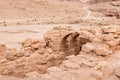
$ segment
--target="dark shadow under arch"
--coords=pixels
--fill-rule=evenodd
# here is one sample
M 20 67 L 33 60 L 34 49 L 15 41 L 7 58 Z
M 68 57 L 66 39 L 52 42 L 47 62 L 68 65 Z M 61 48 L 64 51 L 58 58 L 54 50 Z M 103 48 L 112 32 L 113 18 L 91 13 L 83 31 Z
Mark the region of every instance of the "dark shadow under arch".
M 68 55 L 74 54 L 75 55 L 79 54 L 79 53 L 81 50 L 82 46 L 88 42 L 90 42 L 90 40 L 88 38 L 84 37 L 80 37 L 80 34 L 76 32 L 72 33 L 70 33 L 65 36 L 64 37 L 61 42 L 60 46 L 60 50 L 67 54 Z M 70 39 L 68 43 L 67 41 L 67 37 L 68 39 L 71 35 L 71 39 Z
M 67 40 L 68 37 L 72 35 L 72 33 L 70 33 L 66 35 L 62 40 L 60 45 L 62 50 L 64 50 L 70 46 L 68 45 L 66 40 Z

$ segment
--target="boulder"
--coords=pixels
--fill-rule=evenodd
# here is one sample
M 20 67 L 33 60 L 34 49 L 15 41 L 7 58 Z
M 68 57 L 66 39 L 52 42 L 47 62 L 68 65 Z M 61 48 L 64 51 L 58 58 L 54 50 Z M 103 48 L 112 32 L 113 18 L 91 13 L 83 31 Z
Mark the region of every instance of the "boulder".
M 108 46 L 113 47 L 117 46 L 118 42 L 117 40 L 112 40 L 108 41 L 105 42 Z

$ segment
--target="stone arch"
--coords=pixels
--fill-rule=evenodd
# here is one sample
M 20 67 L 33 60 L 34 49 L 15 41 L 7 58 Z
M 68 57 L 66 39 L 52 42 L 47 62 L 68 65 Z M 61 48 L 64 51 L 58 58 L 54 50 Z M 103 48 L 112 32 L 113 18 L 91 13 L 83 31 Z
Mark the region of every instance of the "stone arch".
M 79 53 L 81 49 L 80 47 L 80 43 L 79 39 L 78 39 L 80 34 L 76 32 L 73 34 L 73 36 L 71 42 L 71 48 L 75 49 L 74 50 L 74 53 L 75 55 Z
M 61 41 L 60 48 L 61 51 L 65 51 L 63 52 L 67 54 L 65 55 L 69 55 L 78 53 L 80 50 L 79 45 L 79 41 L 77 39 L 80 34 L 77 32 L 72 32 L 64 36 L 63 37 Z M 67 42 L 68 37 L 69 39 Z M 69 38 L 70 37 L 72 38 Z
M 79 44 L 77 44 L 77 39 L 80 34 L 76 32 L 72 35 L 71 45 L 73 46 L 73 47 Z
M 79 54 L 80 50 L 81 51 L 82 46 L 88 42 L 90 42 L 90 40 L 88 38 L 80 36 L 81 35 L 77 32 L 74 32 L 70 33 L 66 35 L 62 38 L 60 46 L 60 50 L 64 51 L 65 52 L 67 53 L 65 54 L 71 54 L 71 53 L 76 55 Z M 67 41 L 67 38 L 71 37 L 69 41 L 67 43 L 66 39 Z
M 68 37 L 72 36 L 73 33 L 70 33 L 66 35 L 62 38 L 60 45 L 60 49 L 63 50 L 65 50 L 69 48 L 70 45 L 68 44 L 71 42 L 67 41 Z

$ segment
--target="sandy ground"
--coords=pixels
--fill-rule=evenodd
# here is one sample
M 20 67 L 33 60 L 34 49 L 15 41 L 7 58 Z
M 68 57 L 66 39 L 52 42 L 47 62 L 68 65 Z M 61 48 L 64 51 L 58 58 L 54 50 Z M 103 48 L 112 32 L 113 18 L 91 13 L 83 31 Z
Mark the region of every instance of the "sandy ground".
M 11 20 L 20 19 L 29 19 L 33 18 L 31 19 L 38 18 L 61 18 L 76 17 L 83 16 L 84 14 L 84 10 L 80 7 L 83 7 L 84 4 L 81 4 L 81 2 L 64 2 L 56 0 L 25 0 L 27 1 L 21 0 L 23 1 L 19 0 L 3 0 L 5 1 L 0 1 L 0 8 L 1 6 L 0 11 L 1 12 L 0 15 L 1 15 L 0 20 L 9 20 L 13 19 Z M 8 14 L 9 12 L 9 16 Z M 78 14 L 79 13 L 81 14 Z

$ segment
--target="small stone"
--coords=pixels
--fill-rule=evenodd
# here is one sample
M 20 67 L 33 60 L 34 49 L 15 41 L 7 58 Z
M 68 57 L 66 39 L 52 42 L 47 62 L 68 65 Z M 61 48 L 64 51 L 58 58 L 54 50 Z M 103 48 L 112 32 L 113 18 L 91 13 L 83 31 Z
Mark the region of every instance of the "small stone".
M 95 49 L 94 45 L 93 45 L 89 43 L 86 44 L 82 46 L 82 51 L 87 52 L 89 52 Z
M 23 47 L 27 47 L 31 45 L 32 41 L 31 39 L 26 39 L 25 41 L 21 43 Z
M 24 75 L 27 77 L 30 78 L 35 78 L 40 76 L 40 74 L 39 73 L 34 71 L 35 72 L 30 72 Z
M 40 54 L 44 54 L 45 50 L 46 49 L 42 48 L 38 50 L 39 55 Z
M 49 72 L 58 72 L 63 70 L 59 67 L 53 66 L 55 67 L 51 67 L 46 70 Z
M 98 70 L 107 65 L 108 64 L 104 61 L 103 61 L 99 63 L 93 68 L 96 70 Z
M 4 63 L 8 62 L 7 59 L 3 58 L 5 59 L 0 60 L 0 63 Z
M 66 62 L 68 63 L 63 64 L 65 68 L 72 69 L 79 69 L 80 68 L 79 64 L 70 62 Z
M 15 52 L 11 52 L 10 51 L 3 53 L 5 54 L 5 58 L 8 60 L 12 61 L 16 59 L 15 54 Z
M 38 50 L 38 49 L 40 45 L 38 44 L 37 44 L 30 45 L 33 47 L 33 49 Z
M 88 78 L 88 80 L 95 80 L 97 79 L 90 77 L 92 78 Z
M 103 33 L 116 33 L 117 31 L 117 29 L 113 27 L 109 27 L 107 28 L 102 28 Z
M 88 37 L 89 37 L 90 34 L 91 33 L 86 30 L 80 30 L 80 32 L 81 36 Z
M 118 44 L 117 40 L 112 40 L 110 41 L 106 41 L 105 43 L 109 46 L 114 47 Z
M 114 38 L 112 34 L 107 34 L 103 35 L 103 40 L 110 41 L 108 40 L 113 40 Z
M 14 66 L 17 68 L 25 67 L 25 64 L 21 63 L 19 63 Z
M 57 27 L 53 27 L 53 30 L 60 30 L 62 28 L 59 26 L 55 26 Z
M 24 55 L 25 57 L 29 57 L 30 55 L 30 53 L 25 53 Z
M 94 37 L 92 40 L 92 42 L 99 43 L 103 41 L 102 39 L 98 37 Z
M 120 37 L 119 36 L 116 32 L 116 34 L 113 34 L 113 36 L 115 39 Z
M 71 55 L 66 57 L 67 59 L 71 59 L 75 58 L 75 55 Z
M 103 35 L 102 32 L 99 31 L 95 33 L 95 37 L 102 39 Z
M 87 52 L 81 51 L 80 50 L 79 54 L 87 54 Z
M 23 57 L 24 55 L 24 53 L 22 52 L 18 52 L 14 55 L 17 57 Z
M 46 50 L 50 53 L 52 53 L 54 51 L 50 48 L 49 48 Z
M 106 56 L 112 54 L 113 52 L 113 51 L 103 46 L 99 46 L 101 47 L 96 47 L 95 49 L 95 53 L 98 55 L 102 56 Z
M 32 44 L 36 44 L 41 42 L 38 40 L 34 40 L 33 39 Z

